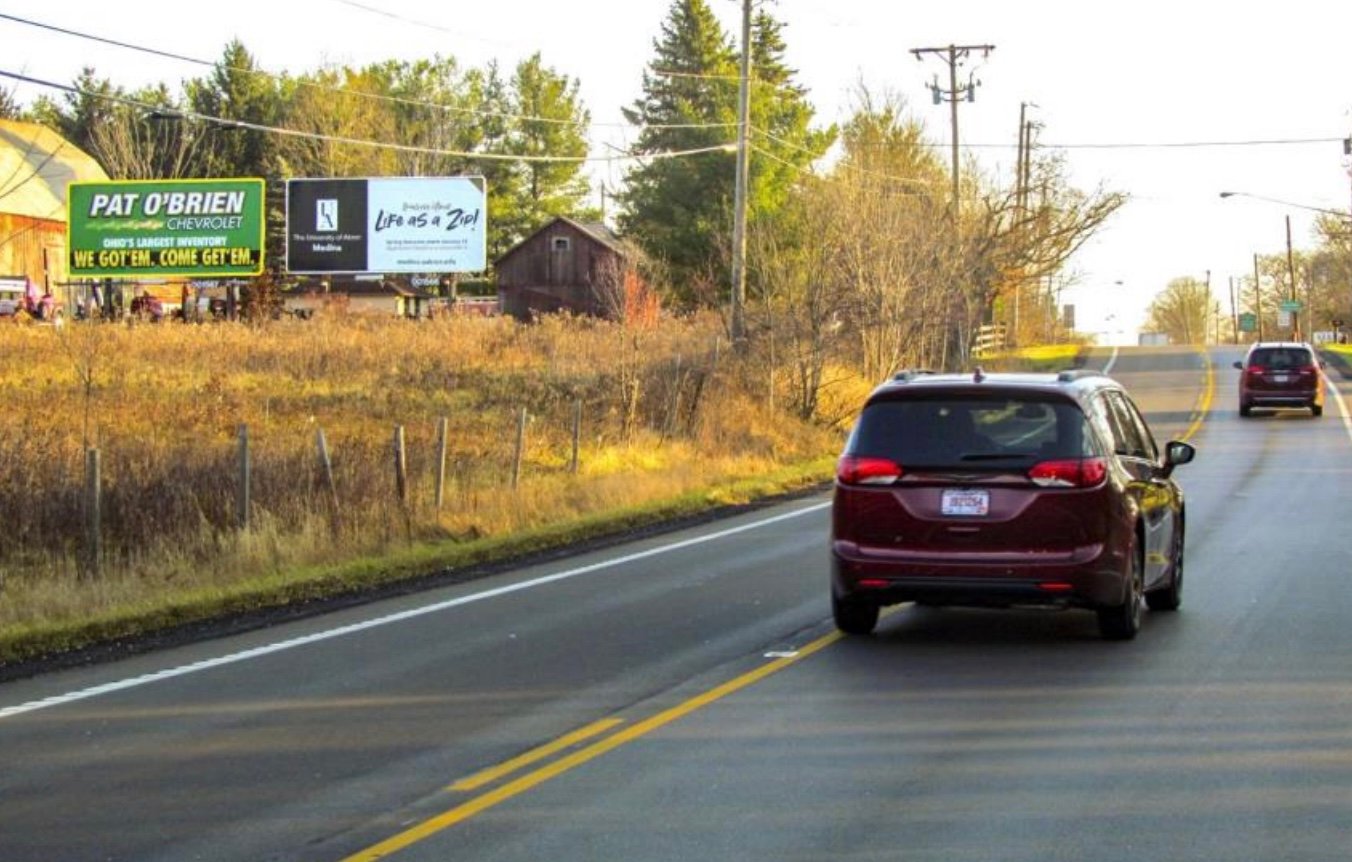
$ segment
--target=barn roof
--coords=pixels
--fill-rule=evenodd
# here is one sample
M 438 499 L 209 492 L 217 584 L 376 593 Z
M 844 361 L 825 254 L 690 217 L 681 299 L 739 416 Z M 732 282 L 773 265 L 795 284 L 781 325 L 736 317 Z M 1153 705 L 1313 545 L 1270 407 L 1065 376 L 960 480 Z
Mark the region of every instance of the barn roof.
M 107 181 L 107 175 L 93 158 L 45 126 L 10 120 L 0 120 L 0 179 L 0 213 L 24 216 L 37 219 L 65 222 L 67 218 L 67 186 L 74 181 Z
M 496 261 L 500 262 L 531 242 L 536 237 L 558 222 L 564 223 L 573 227 L 597 242 L 623 256 L 631 256 L 635 250 L 631 245 L 606 225 L 600 222 L 580 222 L 564 216 L 555 216 L 499 257 Z

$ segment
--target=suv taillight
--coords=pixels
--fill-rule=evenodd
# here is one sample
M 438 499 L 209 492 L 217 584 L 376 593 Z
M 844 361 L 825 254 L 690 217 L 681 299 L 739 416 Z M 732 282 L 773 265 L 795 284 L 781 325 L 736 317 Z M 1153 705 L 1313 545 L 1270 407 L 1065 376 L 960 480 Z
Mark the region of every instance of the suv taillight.
M 856 485 L 880 485 L 891 484 L 903 475 L 902 466 L 888 459 L 872 457 L 844 456 L 838 461 L 836 477 L 841 483 Z
M 1033 466 L 1028 472 L 1029 478 L 1036 484 L 1043 487 L 1074 488 L 1087 488 L 1096 486 L 1103 482 L 1107 474 L 1107 464 L 1103 458 L 1091 458 L 1055 460 L 1041 462 Z
M 1317 368 L 1314 366 L 1304 366 L 1297 369 L 1298 373 L 1302 375 L 1317 375 Z

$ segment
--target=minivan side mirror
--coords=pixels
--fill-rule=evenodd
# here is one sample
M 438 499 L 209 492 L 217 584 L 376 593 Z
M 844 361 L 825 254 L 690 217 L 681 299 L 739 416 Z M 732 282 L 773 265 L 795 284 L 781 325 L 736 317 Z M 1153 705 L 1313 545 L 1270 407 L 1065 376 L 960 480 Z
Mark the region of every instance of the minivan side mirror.
M 1165 448 L 1164 469 L 1166 477 L 1178 466 L 1189 463 L 1194 459 L 1196 452 L 1195 447 L 1188 443 L 1180 440 L 1172 440 L 1167 443 Z
M 1236 361 L 1233 363 L 1233 367 L 1242 371 L 1244 367 L 1243 361 Z

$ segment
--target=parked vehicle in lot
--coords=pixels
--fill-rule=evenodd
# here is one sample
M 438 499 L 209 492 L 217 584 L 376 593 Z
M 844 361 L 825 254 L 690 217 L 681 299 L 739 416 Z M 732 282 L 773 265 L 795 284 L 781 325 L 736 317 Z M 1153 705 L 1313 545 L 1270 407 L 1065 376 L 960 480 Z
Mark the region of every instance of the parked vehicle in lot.
M 1194 446 L 1173 440 L 1161 452 L 1143 416 L 1122 386 L 1106 375 L 1085 370 L 1048 374 L 971 374 L 902 373 L 875 389 L 864 405 L 838 463 L 833 504 L 831 546 L 831 599 L 836 626 L 848 634 L 868 634 L 875 628 L 882 606 L 911 601 L 925 604 L 1006 607 L 1027 605 L 1090 609 L 1097 613 L 1101 635 L 1110 639 L 1132 639 L 1140 628 L 1142 599 L 1152 610 L 1173 611 L 1181 604 L 1184 568 L 1185 505 L 1182 491 L 1172 476 L 1175 467 L 1194 459 Z
M 1322 415 L 1324 402 L 1322 366 L 1312 346 L 1302 342 L 1259 342 L 1250 346 L 1244 360 L 1235 362 L 1234 367 L 1241 370 L 1239 382 L 1239 415 L 1248 418 L 1254 408 L 1296 408 L 1309 409 L 1315 418 Z

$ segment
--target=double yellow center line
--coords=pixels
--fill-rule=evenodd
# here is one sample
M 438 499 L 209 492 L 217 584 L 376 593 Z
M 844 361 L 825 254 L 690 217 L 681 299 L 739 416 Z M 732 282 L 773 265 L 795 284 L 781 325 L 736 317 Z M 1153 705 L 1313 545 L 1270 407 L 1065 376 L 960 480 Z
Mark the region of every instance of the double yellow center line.
M 843 635 L 833 631 L 788 654 L 782 655 L 757 668 L 643 720 L 625 727 L 586 746 L 449 809 L 375 845 L 345 858 L 342 862 L 370 862 L 384 858 L 461 822 L 715 702 L 750 686 L 840 640 Z M 621 720 L 612 718 L 595 722 L 525 754 L 450 785 L 449 790 L 459 791 L 475 790 L 587 740 L 606 733 L 621 725 Z
M 1204 350 L 1200 352 L 1205 367 L 1204 388 L 1194 412 L 1192 421 L 1181 439 L 1185 441 L 1189 440 L 1199 431 L 1211 408 L 1214 397 L 1215 387 L 1215 367 L 1208 353 Z

